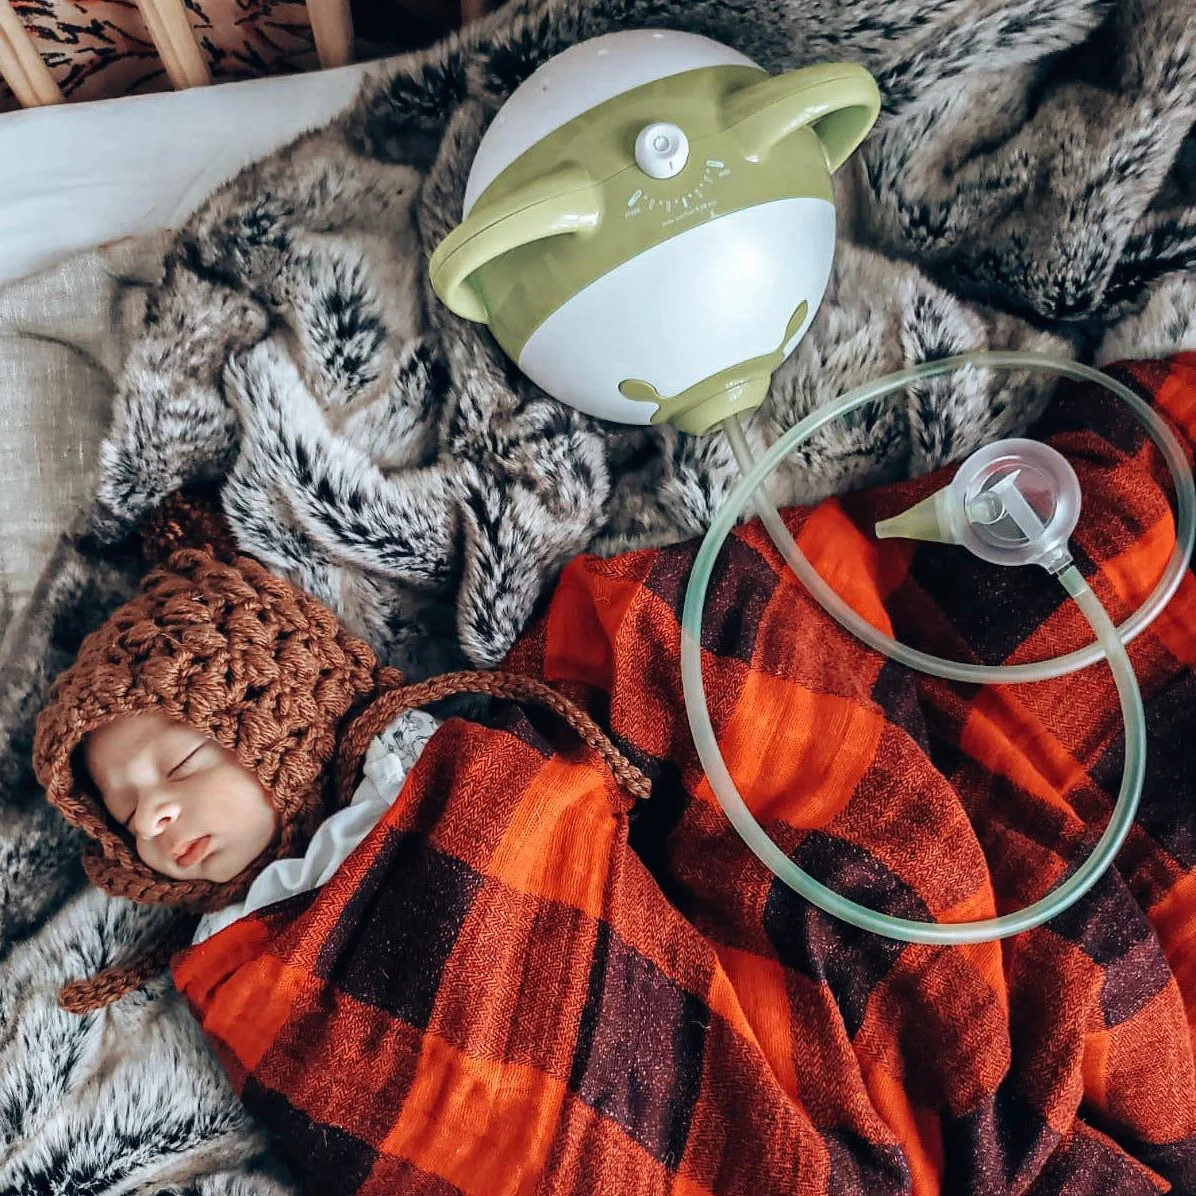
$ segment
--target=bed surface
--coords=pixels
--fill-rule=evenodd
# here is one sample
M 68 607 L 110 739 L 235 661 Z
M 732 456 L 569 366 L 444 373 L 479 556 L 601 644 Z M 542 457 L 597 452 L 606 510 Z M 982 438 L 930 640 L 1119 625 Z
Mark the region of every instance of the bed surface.
M 335 70 L 174 92 L 0 114 L 0 282 L 20 278 L 76 252 L 124 237 L 175 227 L 218 185 L 235 175 L 246 163 L 264 156 L 293 137 L 330 119 L 349 102 L 366 73 L 380 64 L 374 63 Z
M 305 130 L 326 122 L 350 102 L 370 65 L 168 93 L 0 114 L 0 412 L 7 432 L 0 450 L 0 471 L 9 483 L 0 504 L 0 630 L 22 611 L 60 533 L 90 492 L 100 441 L 109 418 L 113 389 L 144 286 L 159 276 L 164 230 L 177 227 L 218 185 Z

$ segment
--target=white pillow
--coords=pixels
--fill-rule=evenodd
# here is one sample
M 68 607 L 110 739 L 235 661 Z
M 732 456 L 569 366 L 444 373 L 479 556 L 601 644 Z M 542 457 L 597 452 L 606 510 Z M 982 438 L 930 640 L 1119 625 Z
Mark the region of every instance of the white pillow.
M 87 103 L 67 104 L 0 114 L 0 282 L 18 278 L 88 248 L 178 227 L 209 194 L 248 164 L 267 155 L 305 131 L 326 124 L 350 103 L 367 73 L 386 66 L 375 62 L 332 70 Z

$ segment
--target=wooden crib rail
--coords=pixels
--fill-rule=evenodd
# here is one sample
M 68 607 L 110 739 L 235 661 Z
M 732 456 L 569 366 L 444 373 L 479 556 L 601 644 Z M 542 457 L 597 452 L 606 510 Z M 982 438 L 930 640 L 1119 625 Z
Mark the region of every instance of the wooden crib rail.
M 136 0 L 170 83 L 175 90 L 209 85 L 213 80 L 188 15 L 184 0 Z M 23 108 L 63 103 L 64 96 L 10 0 L 0 0 L 0 79 L 6 82 Z M 305 0 L 320 66 L 325 69 L 346 65 L 354 60 L 354 31 L 350 0 Z M 462 26 L 479 19 L 501 5 L 502 0 L 457 0 L 456 11 Z M 405 6 L 414 13 L 428 9 L 429 3 L 442 3 L 446 0 L 422 0 Z
M 0 73 L 22 107 L 41 106 L 60 103 L 65 98 L 11 5 L 10 0 L 0 0 Z
M 325 69 L 345 65 L 353 60 L 354 38 L 350 0 L 307 0 L 307 8 L 320 64 Z
M 184 0 L 136 0 L 171 85 L 177 90 L 211 84 L 211 75 L 187 15 Z M 59 103 L 65 98 L 9 0 L 0 0 L 0 76 L 9 85 L 21 107 L 31 107 Z M 320 65 L 326 69 L 350 64 L 354 56 L 354 36 L 350 0 L 305 0 Z
M 171 84 L 176 90 L 210 85 L 211 77 L 190 23 L 183 0 L 136 0 Z

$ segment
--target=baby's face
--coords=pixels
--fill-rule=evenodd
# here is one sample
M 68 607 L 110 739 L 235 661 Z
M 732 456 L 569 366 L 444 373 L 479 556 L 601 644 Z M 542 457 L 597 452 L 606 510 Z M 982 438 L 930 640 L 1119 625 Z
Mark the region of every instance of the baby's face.
M 86 766 L 110 815 L 134 836 L 139 857 L 153 870 L 170 878 L 224 882 L 235 877 L 268 847 L 277 829 L 277 814 L 256 777 L 241 766 L 233 754 L 212 739 L 157 712 L 122 717 L 89 736 L 84 746 Z

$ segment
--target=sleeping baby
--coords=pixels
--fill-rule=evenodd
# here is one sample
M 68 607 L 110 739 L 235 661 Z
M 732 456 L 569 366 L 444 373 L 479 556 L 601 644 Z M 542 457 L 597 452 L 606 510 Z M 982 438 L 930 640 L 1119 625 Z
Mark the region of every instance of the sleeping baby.
M 324 884 L 384 814 L 437 722 L 418 708 L 453 694 L 472 693 L 548 704 L 590 742 L 603 737 L 586 715 L 546 685 L 531 678 L 495 673 L 457 673 L 406 687 L 396 671 L 380 666 L 370 648 L 343 628 L 331 611 L 248 557 L 206 546 L 179 548 L 145 579 L 140 592 L 86 639 L 74 663 L 57 679 L 36 727 L 33 764 L 50 802 L 87 837 L 83 865 L 90 880 L 114 896 L 175 907 L 183 916 L 163 943 L 132 964 L 66 985 L 59 997 L 64 1007 L 82 1013 L 114 1001 L 166 968 L 173 951 L 212 935 L 246 913 Z

